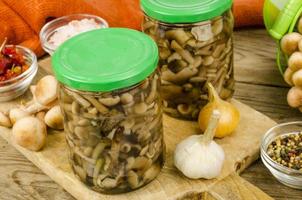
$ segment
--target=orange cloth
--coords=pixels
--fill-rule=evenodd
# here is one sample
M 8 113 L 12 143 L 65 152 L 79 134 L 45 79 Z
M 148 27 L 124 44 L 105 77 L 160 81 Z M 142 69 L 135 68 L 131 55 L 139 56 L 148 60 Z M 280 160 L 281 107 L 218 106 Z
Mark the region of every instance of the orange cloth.
M 263 21 L 263 10 L 264 0 L 234 0 L 233 9 L 234 16 L 235 20 L 235 26 L 238 27 L 257 26 L 262 26 L 264 22 Z
M 108 22 L 110 27 L 125 27 L 140 30 L 140 27 L 143 15 L 139 7 L 139 0 L 62 0 L 28 0 L 24 1 L 16 0 L 0 0 L 0 42 L 3 41 L 5 37 L 8 37 L 10 44 L 20 44 L 28 47 L 34 50 L 39 56 L 44 54 L 40 46 L 38 35 L 44 24 L 50 19 L 60 17 L 66 15 L 78 13 L 85 13 L 97 15 L 103 18 Z
M 44 53 L 41 48 L 38 35 L 43 25 L 50 19 L 76 13 L 87 13 L 97 15 L 103 18 L 108 22 L 110 27 L 125 27 L 140 30 L 143 17 L 143 14 L 140 9 L 139 0 L 0 0 L 0 44 L 7 36 L 10 44 L 20 44 L 28 47 L 32 49 L 40 56 Z M 256 0 L 258 4 L 252 3 L 252 0 L 234 0 L 235 20 L 239 26 L 258 24 L 262 22 L 262 6 L 263 0 Z

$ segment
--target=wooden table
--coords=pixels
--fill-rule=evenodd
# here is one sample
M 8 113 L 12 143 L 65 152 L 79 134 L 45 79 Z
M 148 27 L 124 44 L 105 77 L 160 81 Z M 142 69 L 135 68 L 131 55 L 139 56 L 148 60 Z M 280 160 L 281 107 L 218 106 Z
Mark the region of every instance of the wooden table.
M 288 107 L 286 100 L 286 94 L 288 89 L 277 69 L 275 62 L 275 44 L 269 37 L 264 30 L 258 30 L 252 29 L 250 30 L 240 30 L 235 33 L 235 74 L 237 82 L 236 89 L 235 98 L 249 105 L 255 109 L 267 115 L 278 122 L 292 121 L 301 119 L 302 114 L 296 110 Z M 17 199 L 24 200 L 69 200 L 74 199 L 58 185 L 36 167 L 2 139 L 0 137 L 0 200 L 13 200 Z M 259 160 L 244 172 L 242 175 L 246 180 L 258 187 L 275 199 L 294 200 L 302 199 L 302 191 L 291 189 L 280 184 L 269 172 Z

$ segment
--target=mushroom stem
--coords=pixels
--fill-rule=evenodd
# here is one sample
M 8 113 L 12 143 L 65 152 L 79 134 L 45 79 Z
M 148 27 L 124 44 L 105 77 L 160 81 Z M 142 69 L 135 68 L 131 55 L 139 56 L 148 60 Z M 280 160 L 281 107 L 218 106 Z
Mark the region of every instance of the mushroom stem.
M 115 97 L 101 98 L 98 99 L 99 101 L 100 102 L 104 105 L 110 107 L 115 105 L 119 103 L 120 101 L 120 97 L 118 96 Z
M 44 122 L 44 118 L 46 114 L 44 111 L 42 111 L 38 112 L 35 116 L 37 116 L 35 117 L 41 120 L 43 122 Z
M 106 107 L 97 100 L 94 98 L 90 96 L 86 95 L 85 98 L 98 110 L 101 114 L 105 114 L 109 112 L 108 108 Z
M 66 91 L 69 95 L 74 97 L 74 98 L 79 104 L 85 108 L 88 108 L 91 104 L 91 103 L 78 94 L 74 93 L 76 92 L 71 92 L 67 90 Z
M 36 102 L 32 104 L 25 108 L 25 110 L 28 114 L 29 112 L 29 115 L 37 113 L 41 111 L 49 109 L 49 106 L 42 105 Z
M 179 55 L 189 63 L 192 64 L 194 64 L 194 60 L 195 61 L 191 54 L 189 53 L 190 52 L 184 49 L 174 40 L 171 42 L 171 48 L 175 50 Z
M 148 104 L 154 101 L 154 99 L 156 95 L 157 91 L 156 92 L 157 86 L 158 77 L 159 76 L 155 75 L 152 81 L 151 86 L 151 92 L 150 92 L 148 97 L 146 99 L 146 103 L 148 103 Z

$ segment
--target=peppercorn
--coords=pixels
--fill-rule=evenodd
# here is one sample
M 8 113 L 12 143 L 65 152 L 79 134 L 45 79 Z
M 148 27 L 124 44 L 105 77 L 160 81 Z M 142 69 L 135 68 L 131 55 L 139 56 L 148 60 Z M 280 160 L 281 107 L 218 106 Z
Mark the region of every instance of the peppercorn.
M 302 171 L 302 132 L 294 132 L 277 137 L 274 141 L 271 142 L 267 149 L 267 153 L 271 159 L 280 164 L 286 167 L 293 169 Z

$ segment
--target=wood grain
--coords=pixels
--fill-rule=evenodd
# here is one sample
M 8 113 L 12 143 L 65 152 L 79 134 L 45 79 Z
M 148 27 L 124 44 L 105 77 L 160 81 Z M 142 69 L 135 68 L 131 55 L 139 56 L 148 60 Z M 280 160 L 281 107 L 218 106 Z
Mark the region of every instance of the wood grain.
M 278 182 L 263 165 L 261 161 L 258 161 L 258 162 L 254 164 L 246 170 L 244 172 L 241 176 L 252 184 L 260 188 L 266 193 L 268 194 L 275 199 L 282 200 L 301 200 L 302 198 L 302 194 L 301 190 L 298 190 L 287 187 Z
M 243 179 L 239 176 L 235 174 L 232 174 L 226 178 L 221 182 L 217 184 L 210 189 L 208 193 L 215 199 L 220 200 L 224 199 L 233 200 L 242 200 L 240 199 L 249 200 L 272 200 L 273 198 L 269 196 L 262 191 L 258 188 L 254 186 L 250 183 Z
M 277 68 L 275 60 L 276 45 L 264 30 L 242 30 L 235 33 L 235 78 L 237 82 L 236 87 L 235 98 L 257 110 L 267 115 L 279 123 L 300 120 L 302 119 L 302 114 L 298 111 L 289 107 L 286 100 L 286 96 L 289 88 L 285 83 Z M 258 161 L 243 172 L 241 176 L 256 186 L 275 199 L 280 200 L 302 200 L 302 191 L 289 188 L 283 185 L 276 180 L 265 167 L 259 159 Z
M 274 42 L 264 30 L 258 29 L 255 30 L 251 29 L 252 30 L 244 30 L 239 32 L 235 32 L 234 39 L 234 49 L 235 57 L 234 55 L 235 75 L 236 81 L 244 83 L 260 85 L 267 85 L 281 87 L 287 86 L 281 77 L 277 67 L 275 59 L 276 55 L 276 46 Z
M 259 111 L 271 117 L 278 122 L 301 119 L 301 114 L 297 111 L 288 107 L 286 102 L 285 95 L 288 89 L 278 71 L 275 62 L 275 44 L 269 37 L 264 30 L 240 30 L 235 33 L 235 72 L 236 80 L 238 81 L 235 96 L 239 100 Z M 74 199 L 70 195 L 43 173 L 16 150 L 5 142 L 0 137 L 0 199 L 9 200 L 19 199 L 56 200 L 69 200 Z M 302 191 L 290 189 L 275 180 L 259 160 L 257 163 L 246 169 L 242 175 L 245 179 L 258 187 L 277 200 L 302 200 Z M 14 181 L 13 177 L 15 173 L 26 169 L 30 173 L 18 173 L 18 180 L 28 180 L 26 181 Z M 249 93 L 249 98 L 244 95 Z M 212 195 L 207 195 L 209 200 Z
M 232 104 L 236 106 L 240 112 L 241 118 L 239 125 L 236 130 L 231 136 L 217 140 L 224 150 L 226 157 L 222 171 L 220 175 L 217 179 L 209 180 L 189 180 L 179 173 L 173 165 L 173 153 L 176 145 L 182 140 L 190 135 L 199 133 L 199 129 L 196 122 L 183 121 L 164 115 L 164 134 L 166 146 L 166 159 L 164 168 L 158 177 L 152 182 L 146 186 L 133 192 L 125 194 L 112 196 L 108 195 L 104 195 L 94 192 L 83 185 L 74 175 L 69 164 L 67 156 L 67 146 L 63 132 L 49 132 L 46 145 L 41 152 L 33 152 L 25 149 L 11 142 L 11 130 L 0 126 L 1 136 L 10 143 L 38 167 L 75 197 L 78 199 L 88 200 L 113 199 L 123 199 L 128 200 L 133 199 L 144 200 L 157 198 L 158 199 L 180 199 L 190 193 L 201 193 L 206 191 L 218 181 L 223 179 L 234 172 L 243 170 L 258 157 L 260 141 L 264 133 L 272 126 L 276 124 L 273 120 L 243 104 L 233 99 Z M 7 105 L 0 104 L 0 111 L 7 109 Z M 9 107 L 17 106 L 15 101 Z M 256 127 L 252 124 L 258 124 Z
M 22 155 L 12 146 L 2 139 L 0 139 L 0 199 L 3 200 L 70 200 L 74 199 L 71 195 L 64 191 L 62 187 L 57 184 L 42 172 L 27 159 Z

